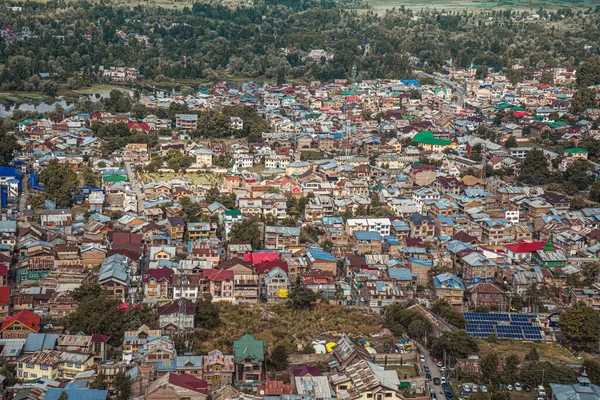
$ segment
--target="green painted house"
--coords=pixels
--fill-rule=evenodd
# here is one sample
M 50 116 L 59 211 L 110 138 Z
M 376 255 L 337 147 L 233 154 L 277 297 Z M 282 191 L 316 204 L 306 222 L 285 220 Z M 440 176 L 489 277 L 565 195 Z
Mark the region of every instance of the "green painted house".
M 548 238 L 546 245 L 542 247 L 542 249 L 535 251 L 532 255 L 532 262 L 543 268 L 564 268 L 566 265 L 567 259 L 563 251 L 555 248 L 552 244 L 552 239 Z

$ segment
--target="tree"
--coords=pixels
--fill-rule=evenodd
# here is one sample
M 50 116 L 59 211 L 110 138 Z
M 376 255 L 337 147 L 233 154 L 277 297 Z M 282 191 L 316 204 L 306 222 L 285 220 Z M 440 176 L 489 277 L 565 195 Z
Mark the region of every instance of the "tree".
M 575 93 L 571 101 L 570 112 L 576 115 L 580 114 L 589 108 L 598 108 L 598 101 L 595 89 L 583 88 L 579 88 Z
M 495 384 L 497 380 L 499 360 L 498 355 L 494 352 L 490 352 L 482 359 L 480 364 L 482 376 L 490 382 L 488 383 Z
M 58 207 L 65 208 L 70 207 L 72 203 L 72 196 L 78 187 L 78 178 L 76 173 L 66 164 L 59 163 L 57 159 L 52 159 L 44 170 L 40 173 L 40 183 L 45 186 L 47 197 L 55 202 Z
M 58 400 L 68 400 L 69 398 L 68 394 L 64 391 L 62 391 L 58 398 Z
M 476 69 L 475 79 L 483 79 L 487 78 L 488 74 L 488 67 L 484 65 L 479 65 Z
M 114 384 L 117 395 L 116 396 L 117 400 L 128 400 L 131 394 L 131 384 L 129 376 L 124 372 L 121 371 L 115 375 Z
M 526 354 L 524 360 L 527 361 L 539 361 L 540 356 L 536 348 L 537 347 L 532 347 L 530 351 Z
M 577 70 L 577 83 L 578 87 L 583 88 L 600 84 L 600 57 L 595 56 L 585 60 L 579 67 Z
M 195 323 L 197 328 L 200 328 L 210 330 L 216 329 L 220 324 L 220 310 L 218 306 L 209 299 L 202 299 L 196 301 L 196 308 Z
M 259 223 L 256 219 L 252 218 L 247 218 L 243 220 L 234 224 L 229 235 L 229 242 L 241 242 L 250 243 L 253 249 L 257 249 L 261 248 L 261 232 L 260 228 Z
M 585 306 L 569 308 L 562 313 L 559 319 L 559 326 L 566 339 L 572 343 L 574 347 L 581 349 L 589 349 L 593 348 L 597 345 L 600 338 L 600 312 L 590 307 Z
M 587 161 L 588 160 L 578 159 L 573 162 L 568 166 L 563 174 L 563 179 L 568 183 L 576 186 L 580 190 L 585 190 L 594 182 L 594 178 L 592 174 L 593 168 L 592 164 Z
M 189 196 L 185 196 L 180 199 L 180 203 L 183 209 L 182 216 L 183 220 L 187 223 L 200 222 L 202 215 L 202 209 L 199 203 L 192 202 Z
M 600 384 L 600 360 L 586 358 L 583 363 L 584 369 L 588 375 L 589 378 L 592 383 L 598 385 Z
M 294 309 L 304 309 L 311 308 L 317 299 L 316 293 L 310 289 L 304 286 L 299 286 L 294 288 L 293 288 L 289 294 L 289 302 Z
M 466 325 L 466 320 L 464 316 L 459 312 L 450 304 L 444 299 L 436 299 L 432 307 L 433 312 L 439 315 L 443 318 L 449 323 L 463 330 Z
M 415 319 L 407 326 L 407 332 L 410 337 L 416 339 L 421 339 L 427 336 L 431 333 L 431 325 L 428 326 L 423 319 Z
M 552 71 L 543 71 L 539 79 L 539 82 L 542 84 L 553 84 L 554 82 L 554 75 Z
M 545 156 L 542 150 L 534 149 L 529 152 L 522 163 L 520 174 L 518 180 L 522 183 L 533 185 L 544 185 L 550 182 L 552 175 L 548 168 L 548 164 Z
M 505 361 L 503 372 L 504 380 L 506 382 L 514 382 L 516 376 L 518 372 L 520 361 L 519 357 L 515 354 L 509 354 Z
M 504 146 L 504 147 L 509 148 L 513 148 L 518 146 L 518 144 L 515 137 L 513 136 L 511 136 L 505 141 Z
M 288 362 L 289 352 L 285 345 L 279 344 L 274 348 L 269 357 L 269 363 L 275 371 L 282 371 L 286 370 L 288 366 Z
M 46 194 L 39 193 L 32 196 L 30 202 L 31 208 L 34 210 L 41 210 L 45 209 Z
M 600 202 L 600 180 L 595 180 L 591 186 L 590 188 L 589 197 L 588 195 L 589 200 L 596 202 Z
M 98 187 L 100 186 L 99 182 L 99 178 L 97 174 L 89 167 L 84 167 L 81 172 L 81 175 L 83 186 L 88 187 Z
M 108 389 L 108 384 L 106 381 L 105 376 L 103 373 L 99 373 L 95 378 L 90 384 L 90 388 L 95 389 L 101 390 L 105 390 Z
M 17 138 L 15 135 L 7 133 L 4 129 L 0 123 L 0 165 L 7 165 L 13 161 L 15 151 L 20 151 L 21 147 L 18 145 Z
M 447 332 L 433 341 L 431 348 L 431 352 L 435 357 L 442 358 L 445 354 L 450 360 L 454 361 L 459 358 L 465 358 L 474 353 L 478 353 L 479 347 L 477 341 L 468 335 L 465 330 L 460 330 L 453 332 Z

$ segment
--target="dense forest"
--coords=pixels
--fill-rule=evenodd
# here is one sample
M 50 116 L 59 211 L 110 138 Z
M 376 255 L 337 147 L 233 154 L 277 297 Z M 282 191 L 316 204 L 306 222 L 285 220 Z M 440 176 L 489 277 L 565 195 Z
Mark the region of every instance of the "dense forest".
M 589 10 L 563 9 L 552 11 L 537 10 L 540 19 L 528 19 L 529 12 L 507 11 L 475 12 L 438 12 L 430 10 L 414 11 L 405 8 L 389 10 L 383 15 L 346 9 L 338 3 L 327 0 L 258 0 L 251 6 L 232 8 L 214 4 L 196 3 L 192 7 L 176 10 L 137 6 L 130 9 L 103 4 L 57 1 L 20 3 L 23 11 L 11 11 L 8 7 L 0 13 L 1 36 L 0 41 L 0 91 L 41 91 L 54 95 L 59 83 L 73 89 L 96 82 L 98 66 L 124 66 L 137 68 L 143 77 L 157 82 L 182 79 L 220 79 L 233 76 L 252 78 L 262 76 L 282 83 L 288 79 L 323 80 L 351 77 L 354 65 L 357 80 L 373 78 L 401 78 L 410 76 L 411 66 L 435 71 L 446 65 L 465 66 L 473 63 L 500 68 L 519 63 L 529 67 L 576 66 L 585 58 L 600 53 L 600 6 Z M 333 55 L 331 59 L 314 59 L 307 56 L 314 49 L 322 49 Z M 370 51 L 366 55 L 364 42 L 370 42 Z

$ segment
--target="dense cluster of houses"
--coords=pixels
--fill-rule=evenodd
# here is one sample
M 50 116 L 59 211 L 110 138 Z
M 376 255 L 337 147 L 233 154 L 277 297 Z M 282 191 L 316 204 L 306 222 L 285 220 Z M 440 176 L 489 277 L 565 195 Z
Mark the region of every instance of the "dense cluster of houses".
M 223 83 L 188 96 L 144 96 L 139 102 L 147 107 L 167 108 L 174 103 L 185 104 L 190 110 L 169 121 L 152 115 L 138 121 L 129 114 L 100 112 L 23 120 L 16 128 L 22 152 L 13 165 L 0 167 L 3 219 L 0 223 L 0 341 L 3 357 L 16 365 L 19 389 L 40 390 L 49 395 L 59 386 L 75 398 L 87 389 L 76 383 L 102 373 L 110 384 L 119 370 L 128 372 L 135 395 L 151 399 L 175 398 L 212 399 L 247 398 L 318 399 L 401 398 L 397 373 L 381 369 L 345 336 L 333 349 L 328 376 L 309 366 L 294 366 L 287 380 L 269 380 L 265 366 L 265 342 L 247 334 L 234 343 L 231 356 L 217 349 L 205 355 L 177 354 L 172 335 L 195 329 L 196 301 L 260 304 L 287 301 L 293 287 L 305 286 L 333 304 L 379 310 L 388 305 L 418 303 L 424 311 L 440 298 L 459 310 L 522 311 L 514 307 L 515 297 L 525 296 L 533 285 L 555 288 L 543 297 L 543 306 L 554 311 L 580 302 L 600 310 L 600 285 L 596 276 L 584 283 L 586 269 L 600 254 L 600 208 L 571 209 L 572 198 L 543 188 L 509 184 L 532 146 L 508 147 L 480 136 L 480 127 L 496 131 L 498 138 L 514 137 L 519 141 L 556 133 L 575 144 L 559 154 L 545 149 L 543 154 L 563 172 L 576 160 L 587 160 L 587 150 L 574 146 L 597 135 L 592 122 L 599 110 L 587 110 L 588 118 L 571 125 L 550 119 L 552 113 L 565 114 L 572 92 L 565 88 L 574 78 L 573 70 L 553 69 L 554 85 L 540 84 L 536 79 L 513 85 L 502 75 L 492 72 L 486 80 L 474 80 L 475 69 L 448 70 L 448 77 L 467 80 L 464 106 L 455 104 L 452 89 L 413 81 L 367 81 L 352 85 L 344 80 L 298 86 L 268 87 L 246 82 L 239 87 Z M 72 290 L 87 283 L 98 283 L 125 304 L 144 303 L 155 307 L 158 323 L 126 332 L 120 357 L 107 358 L 107 337 L 92 332 L 48 334 L 78 308 Z M 189 141 L 189 132 L 199 127 L 198 111 L 224 105 L 245 105 L 253 108 L 270 126 L 258 143 L 236 140 Z M 89 166 L 98 177 L 99 187 L 82 187 L 73 196 L 73 208 L 60 208 L 49 198 L 41 211 L 27 206 L 30 197 L 45 190 L 36 179 L 52 159 L 58 159 L 78 172 Z M 160 136 L 157 148 L 133 142 L 105 157 L 99 152 L 103 142 L 89 127 L 93 121 L 104 123 L 124 122 L 133 133 L 172 130 L 173 136 Z M 144 171 L 153 156 L 175 154 L 191 158 L 191 167 L 176 174 L 165 160 L 152 175 Z M 259 237 L 231 240 L 236 224 L 252 219 L 258 220 Z M 136 73 L 126 68 L 105 69 L 107 79 L 127 80 Z M 198 205 L 199 215 L 191 218 L 182 204 L 184 198 Z M 507 179 L 486 176 L 486 166 L 506 172 Z M 236 115 L 230 122 L 232 130 L 244 129 L 244 119 Z M 220 198 L 207 200 L 217 186 Z M 474 161 L 473 151 L 482 151 L 481 161 Z M 497 115 L 502 116 L 499 126 L 489 121 Z M 251 387 L 252 396 L 241 393 Z

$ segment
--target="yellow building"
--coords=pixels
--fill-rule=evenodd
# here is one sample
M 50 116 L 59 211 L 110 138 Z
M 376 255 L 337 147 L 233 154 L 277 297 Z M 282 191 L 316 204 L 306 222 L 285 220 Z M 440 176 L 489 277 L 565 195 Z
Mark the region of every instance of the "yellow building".
M 18 361 L 17 368 L 17 377 L 23 381 L 36 380 L 43 378 L 51 379 L 66 378 L 72 378 L 77 374 L 92 369 L 94 360 L 91 354 L 56 351 L 54 350 L 40 350 L 25 356 Z
M 56 379 L 60 376 L 59 369 L 62 353 L 58 351 L 50 350 L 42 350 L 27 355 L 19 360 L 17 366 L 17 378 L 24 381 L 37 380 L 41 378 Z

